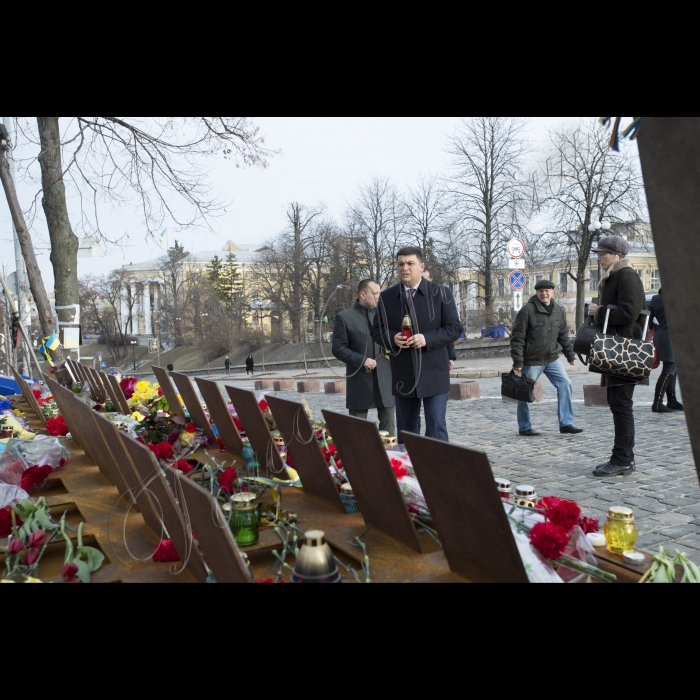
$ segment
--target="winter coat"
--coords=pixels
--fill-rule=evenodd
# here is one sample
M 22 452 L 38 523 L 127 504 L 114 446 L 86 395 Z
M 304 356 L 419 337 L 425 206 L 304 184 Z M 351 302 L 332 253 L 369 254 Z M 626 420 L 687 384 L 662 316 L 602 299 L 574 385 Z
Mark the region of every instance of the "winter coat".
M 251 370 L 254 369 L 255 363 L 254 364 L 254 360 L 251 356 L 246 359 L 246 366 L 247 370 Z
M 391 367 L 383 347 L 375 343 L 371 335 L 371 329 L 376 311 L 356 303 L 354 307 L 341 313 L 336 316 L 333 335 L 333 355 L 339 360 L 346 364 L 347 390 L 347 409 L 354 411 L 364 411 L 376 408 L 392 408 L 396 405 L 392 394 Z M 374 359 L 377 363 L 377 369 L 368 373 L 363 365 L 367 359 Z
M 671 363 L 675 362 L 668 323 L 665 310 L 663 296 L 660 294 L 653 297 L 648 309 L 652 312 L 651 323 L 655 322 L 658 326 L 654 339 L 660 362 Z
M 448 346 L 453 344 L 461 337 L 463 330 L 453 295 L 444 293 L 444 287 L 423 279 L 413 299 L 409 302 L 406 296 L 405 287 L 401 284 L 394 286 L 382 293 L 378 312 L 375 317 L 372 329 L 374 341 L 392 349 L 391 365 L 394 396 L 402 398 L 427 398 L 449 394 L 451 388 Z M 413 333 L 425 335 L 427 346 L 418 350 L 398 349 L 393 340 L 401 331 L 404 318 L 409 310 L 412 317 Z
M 603 327 L 606 318 L 607 306 L 611 305 L 618 306 L 617 310 L 611 311 L 607 333 L 629 339 L 642 339 L 645 322 L 646 318 L 640 314 L 647 309 L 646 295 L 640 278 L 628 259 L 622 259 L 612 265 L 602 279 L 599 286 L 600 306 L 595 317 L 595 322 Z M 648 384 L 649 380 L 638 381 L 623 379 L 609 375 L 602 375 L 601 383 L 603 387 L 609 387 L 633 384 Z
M 562 351 L 570 362 L 576 359 L 569 333 L 565 310 L 553 299 L 551 303 L 551 314 L 535 295 L 528 302 L 518 314 L 511 335 L 511 354 L 516 368 L 546 366 L 557 361 Z

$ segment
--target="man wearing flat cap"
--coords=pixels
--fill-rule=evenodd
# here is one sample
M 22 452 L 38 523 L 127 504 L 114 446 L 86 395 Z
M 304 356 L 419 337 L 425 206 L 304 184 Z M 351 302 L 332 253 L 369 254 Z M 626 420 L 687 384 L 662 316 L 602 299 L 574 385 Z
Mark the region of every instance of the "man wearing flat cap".
M 555 286 L 552 282 L 543 280 L 536 285 L 536 293 L 518 314 L 511 335 L 511 353 L 514 363 L 514 371 L 536 381 L 544 374 L 556 388 L 558 393 L 560 433 L 568 435 L 575 435 L 584 432 L 574 426 L 573 393 L 571 382 L 560 359 L 562 351 L 571 365 L 575 365 L 575 355 L 569 333 L 565 310 L 554 300 Z M 538 437 L 542 434 L 534 430 L 531 421 L 529 403 L 518 402 L 518 417 L 520 437 Z

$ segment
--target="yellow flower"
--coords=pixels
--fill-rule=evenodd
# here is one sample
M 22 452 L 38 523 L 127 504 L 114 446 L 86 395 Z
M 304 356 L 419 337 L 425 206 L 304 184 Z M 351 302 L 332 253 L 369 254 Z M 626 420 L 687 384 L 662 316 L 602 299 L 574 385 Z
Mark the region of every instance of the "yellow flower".
M 144 420 L 144 416 L 140 413 L 138 412 L 134 412 L 130 417 L 138 422 L 142 422 Z
M 151 387 L 150 383 L 145 381 L 140 381 L 142 382 L 137 383 L 135 388 L 137 393 L 146 393 L 150 391 Z
M 185 431 L 179 436 L 183 446 L 189 446 L 196 437 L 196 433 L 189 433 Z
M 13 412 L 15 416 L 20 417 L 18 418 L 22 418 L 26 415 L 23 412 L 18 409 L 15 409 Z
M 33 578 L 28 578 L 25 580 L 25 584 L 43 584 L 43 581 Z
M 0 580 L 0 584 L 12 584 L 16 583 L 14 581 L 6 580 L 2 580 L 1 582 Z

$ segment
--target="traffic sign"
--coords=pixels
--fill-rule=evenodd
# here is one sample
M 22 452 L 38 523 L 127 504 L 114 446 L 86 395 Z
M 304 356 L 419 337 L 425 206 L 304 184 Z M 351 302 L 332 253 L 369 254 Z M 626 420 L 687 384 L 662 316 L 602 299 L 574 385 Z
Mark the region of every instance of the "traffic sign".
M 100 368 L 102 369 L 106 369 L 107 367 L 107 363 L 105 362 L 101 362 L 100 364 Z
M 102 352 L 98 352 L 97 355 L 100 359 L 103 355 L 103 353 Z
M 518 259 L 509 259 L 509 269 L 514 270 L 524 270 L 526 266 L 525 260 L 522 258 Z
M 509 256 L 516 259 L 523 258 L 525 254 L 525 246 L 522 240 L 518 239 L 512 239 L 508 244 L 508 248 L 507 248 Z
M 509 282 L 512 289 L 517 292 L 521 292 L 525 288 L 527 281 L 525 274 L 521 270 L 517 270 L 512 272 L 509 279 Z
M 522 292 L 514 292 L 514 309 L 516 313 L 520 312 L 523 307 L 523 296 Z

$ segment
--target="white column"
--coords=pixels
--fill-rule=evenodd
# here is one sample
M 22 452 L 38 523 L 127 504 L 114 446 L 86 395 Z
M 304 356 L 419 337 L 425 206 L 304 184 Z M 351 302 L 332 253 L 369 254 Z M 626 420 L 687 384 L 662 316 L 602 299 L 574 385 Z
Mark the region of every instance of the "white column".
M 150 287 L 151 283 L 148 281 L 144 283 L 143 292 L 143 298 L 145 322 L 145 332 L 146 336 L 152 336 L 152 312 L 150 300 Z
M 120 304 L 120 313 L 119 330 L 123 333 L 127 332 L 125 325 L 128 318 L 128 299 L 127 301 L 128 290 L 125 286 L 121 289 Z
M 130 326 L 130 335 L 140 335 L 139 324 L 139 310 L 137 285 L 135 282 L 131 284 L 132 320 Z

